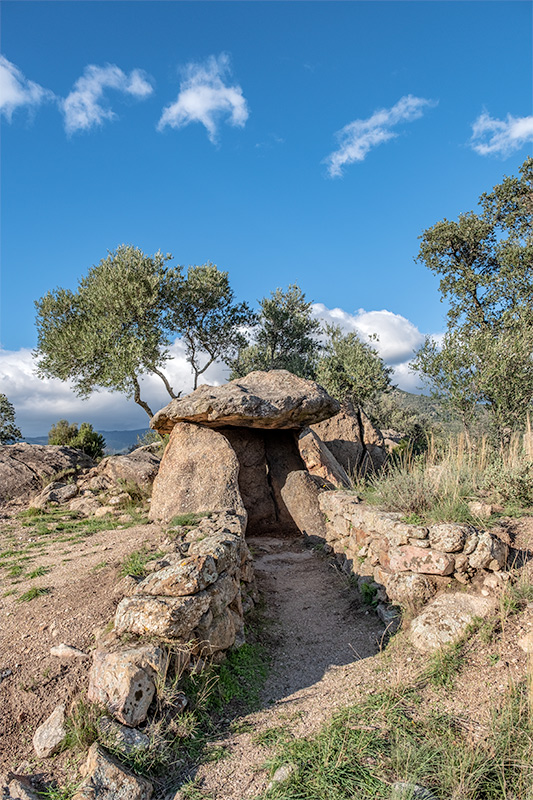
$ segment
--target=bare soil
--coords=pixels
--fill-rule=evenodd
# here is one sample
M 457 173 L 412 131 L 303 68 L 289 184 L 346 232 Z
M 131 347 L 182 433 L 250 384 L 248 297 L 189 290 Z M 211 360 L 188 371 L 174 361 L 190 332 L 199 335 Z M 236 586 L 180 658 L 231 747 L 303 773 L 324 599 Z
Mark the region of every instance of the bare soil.
M 253 553 L 271 647 L 272 668 L 263 691 L 261 710 L 240 719 L 217 744 L 225 744 L 228 757 L 216 763 L 206 763 L 185 777 L 197 779 L 200 795 L 211 800 L 232 800 L 257 797 L 266 787 L 270 775 L 264 763 L 272 752 L 256 738 L 265 729 L 282 726 L 296 737 L 312 734 L 339 709 L 376 690 L 415 682 L 426 662 L 401 632 L 387 645 L 383 625 L 369 606 L 365 606 L 350 581 L 321 553 L 307 546 L 301 538 L 265 537 L 247 538 Z M 60 701 L 68 704 L 86 690 L 90 660 L 64 660 L 50 655 L 50 647 L 63 642 L 90 654 L 99 633 L 108 623 L 120 598 L 120 565 L 127 555 L 144 547 L 159 550 L 166 535 L 158 525 L 149 524 L 95 533 L 70 541 L 58 536 L 36 537 L 7 511 L 0 523 L 1 628 L 0 633 L 0 771 L 12 770 L 62 782 L 84 758 L 67 752 L 46 760 L 36 759 L 31 742 L 34 731 Z M 457 677 L 455 689 L 444 694 L 426 686 L 422 693 L 426 706 L 451 711 L 473 737 L 482 737 L 492 708 L 496 707 L 506 688 L 524 678 L 527 660 L 516 639 L 533 629 L 533 603 L 517 616 L 501 614 L 502 628 L 486 644 L 473 643 L 466 665 Z M 533 517 L 509 521 L 505 527 L 516 547 L 533 551 Z M 34 586 L 50 589 L 49 593 L 21 603 L 19 597 Z M 533 581 L 533 560 L 520 565 L 521 580 Z M 39 567 L 49 568 L 47 573 L 32 579 L 29 575 Z M 19 575 L 11 575 L 14 563 L 23 567 Z M 15 556 L 4 555 L 11 550 L 18 551 Z

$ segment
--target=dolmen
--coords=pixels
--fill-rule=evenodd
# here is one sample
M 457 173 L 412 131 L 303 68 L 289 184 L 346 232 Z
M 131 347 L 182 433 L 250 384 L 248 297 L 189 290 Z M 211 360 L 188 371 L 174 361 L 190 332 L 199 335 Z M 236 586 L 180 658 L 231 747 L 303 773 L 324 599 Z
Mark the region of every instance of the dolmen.
M 254 534 L 300 531 L 320 535 L 324 524 L 318 505 L 318 494 L 325 488 L 348 487 L 350 483 L 347 471 L 319 436 L 320 423 L 342 415 L 340 404 L 315 382 L 298 377 L 285 370 L 273 370 L 268 372 L 256 371 L 218 387 L 203 385 L 186 397 L 173 400 L 151 419 L 151 427 L 170 437 L 153 489 L 150 517 L 167 523 L 180 514 L 232 510 L 248 520 L 248 530 Z M 361 448 L 361 443 L 354 439 L 352 446 Z M 335 440 L 329 425 L 328 436 Z

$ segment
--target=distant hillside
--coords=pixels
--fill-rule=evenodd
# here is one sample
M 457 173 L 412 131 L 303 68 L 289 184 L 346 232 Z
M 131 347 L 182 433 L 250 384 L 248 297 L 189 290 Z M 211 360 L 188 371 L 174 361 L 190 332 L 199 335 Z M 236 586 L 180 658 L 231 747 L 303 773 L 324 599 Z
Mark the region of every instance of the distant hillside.
M 148 429 L 138 429 L 134 430 L 114 431 L 98 430 L 98 432 L 103 436 L 106 442 L 106 454 L 116 454 L 128 450 L 137 444 L 138 439 L 145 435 Z M 31 444 L 48 444 L 48 436 L 40 436 L 38 437 L 25 437 L 24 441 Z
M 460 422 L 451 415 L 449 410 L 440 400 L 424 395 L 410 393 L 401 389 L 395 388 L 392 392 L 392 394 L 400 406 L 430 420 L 430 421 L 439 425 L 445 430 L 451 432 L 457 432 L 462 429 Z

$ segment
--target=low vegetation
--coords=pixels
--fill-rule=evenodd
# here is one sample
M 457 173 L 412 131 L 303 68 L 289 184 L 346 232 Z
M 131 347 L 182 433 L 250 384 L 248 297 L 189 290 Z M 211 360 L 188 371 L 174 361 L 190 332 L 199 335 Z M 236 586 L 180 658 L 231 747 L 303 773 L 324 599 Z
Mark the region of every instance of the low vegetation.
M 408 521 L 414 523 L 450 521 L 480 524 L 473 501 L 493 508 L 484 512 L 490 516 L 491 509 L 498 515 L 514 516 L 524 513 L 533 506 L 533 464 L 522 448 L 522 437 L 516 433 L 505 448 L 492 446 L 487 437 L 469 443 L 464 435 L 442 439 L 430 437 L 425 451 L 417 454 L 409 448 L 396 452 L 383 472 L 355 480 L 355 489 L 368 501 L 390 511 L 402 512 Z

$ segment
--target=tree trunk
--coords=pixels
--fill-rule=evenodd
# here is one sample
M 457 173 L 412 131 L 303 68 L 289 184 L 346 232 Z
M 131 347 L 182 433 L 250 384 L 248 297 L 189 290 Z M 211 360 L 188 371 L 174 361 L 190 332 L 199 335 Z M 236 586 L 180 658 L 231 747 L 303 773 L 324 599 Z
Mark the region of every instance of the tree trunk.
M 146 402 L 141 399 L 140 392 L 140 388 L 139 383 L 136 376 L 132 374 L 131 378 L 134 388 L 134 401 L 143 408 L 150 418 L 154 416 L 152 411 Z

